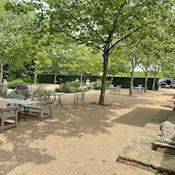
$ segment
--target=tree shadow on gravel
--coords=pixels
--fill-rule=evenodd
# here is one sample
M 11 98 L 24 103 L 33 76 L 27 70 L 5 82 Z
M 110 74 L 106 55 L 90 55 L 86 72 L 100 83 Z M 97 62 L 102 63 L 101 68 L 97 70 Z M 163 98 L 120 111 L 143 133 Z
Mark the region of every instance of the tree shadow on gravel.
M 18 128 L 11 129 L 0 134 L 0 138 L 4 137 L 7 142 L 0 141 L 0 174 L 4 175 L 11 171 L 17 167 L 27 163 L 40 164 L 47 164 L 56 158 L 52 155 L 49 155 L 45 149 L 35 148 L 31 146 L 32 143 L 46 139 L 49 135 L 62 137 L 67 139 L 74 137 L 82 137 L 87 134 L 99 135 L 100 134 L 111 134 L 109 129 L 118 123 L 122 124 L 126 124 L 138 126 L 144 126 L 148 122 L 159 122 L 165 119 L 167 114 L 167 111 L 162 111 L 155 109 L 141 108 L 137 108 L 133 111 L 121 117 L 117 116 L 117 111 L 124 109 L 132 108 L 136 105 L 144 104 L 153 105 L 153 102 L 149 100 L 130 98 L 127 97 L 125 101 L 118 96 L 116 101 L 113 102 L 109 100 L 108 102 L 113 104 L 109 106 L 87 105 L 84 107 L 64 106 L 59 109 L 54 108 L 53 114 L 53 118 L 51 119 L 40 120 L 39 118 L 35 117 L 27 117 L 27 122 L 20 121 Z M 8 144 L 13 145 L 12 148 L 4 148 Z M 145 111 L 150 111 L 148 116 Z M 157 115 L 163 116 L 157 119 Z M 155 112 L 158 114 L 154 116 Z M 115 96 L 110 98 L 116 98 Z M 140 111 L 142 115 L 140 117 Z
M 137 107 L 137 108 L 118 118 L 112 121 L 113 122 L 126 125 L 130 125 L 134 126 L 143 127 L 147 124 L 150 123 L 159 125 L 159 124 L 167 119 L 169 114 L 172 111 L 162 109 L 146 108 L 141 107 Z

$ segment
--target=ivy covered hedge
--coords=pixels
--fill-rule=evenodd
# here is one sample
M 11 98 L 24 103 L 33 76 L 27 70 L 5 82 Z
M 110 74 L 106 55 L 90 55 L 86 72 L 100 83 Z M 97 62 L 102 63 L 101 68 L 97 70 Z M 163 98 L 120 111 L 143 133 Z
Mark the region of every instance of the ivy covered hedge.
M 130 77 L 114 77 L 113 80 L 112 84 L 117 85 L 121 85 L 123 89 L 124 88 L 129 88 L 130 86 Z M 80 81 L 81 76 L 79 75 L 58 75 L 57 77 L 57 81 L 58 83 L 65 82 L 76 81 L 74 80 L 79 79 Z M 54 75 L 47 75 L 41 74 L 39 75 L 38 76 L 38 83 L 53 83 L 54 79 Z M 87 78 L 91 81 L 89 82 L 94 82 L 100 79 L 102 77 L 98 76 L 83 76 L 83 81 L 85 82 Z M 142 84 L 143 87 L 145 79 L 143 78 L 135 78 L 134 81 L 134 86 L 138 86 L 138 85 Z M 148 90 L 152 90 L 153 78 L 148 78 Z M 160 79 L 156 79 L 156 91 L 158 88 L 158 80 Z M 107 81 L 110 81 L 111 79 L 111 77 L 107 77 Z

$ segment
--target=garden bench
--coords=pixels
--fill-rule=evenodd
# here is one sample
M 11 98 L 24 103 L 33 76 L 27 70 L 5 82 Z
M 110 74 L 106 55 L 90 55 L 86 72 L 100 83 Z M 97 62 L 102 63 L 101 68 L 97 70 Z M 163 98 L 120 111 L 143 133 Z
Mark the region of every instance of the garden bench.
M 6 107 L 8 108 L 0 109 L 0 120 L 1 126 L 0 124 L 0 129 L 1 133 L 4 129 L 8 129 L 14 127 L 18 126 L 17 125 L 18 119 L 18 107 Z

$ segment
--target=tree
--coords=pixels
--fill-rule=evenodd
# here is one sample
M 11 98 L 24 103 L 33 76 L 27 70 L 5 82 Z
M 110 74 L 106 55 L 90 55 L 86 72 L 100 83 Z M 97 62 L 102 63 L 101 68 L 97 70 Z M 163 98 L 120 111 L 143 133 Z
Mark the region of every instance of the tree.
M 154 63 L 152 58 L 153 56 L 151 55 L 155 53 L 154 52 L 152 49 L 154 42 L 148 35 L 147 37 L 140 42 L 139 49 L 139 53 L 140 59 L 139 66 L 142 70 L 144 73 L 145 79 L 144 88 L 144 92 L 147 92 L 148 74 L 151 66 Z
M 137 54 L 137 47 L 133 45 L 133 46 L 131 49 L 130 47 L 128 51 L 127 49 L 128 53 L 128 57 L 131 68 L 130 70 L 131 78 L 130 84 L 129 95 L 131 96 L 133 95 L 134 83 L 134 72 L 136 68 L 137 64 L 138 66 L 139 58 Z M 132 47 L 132 44 L 131 45 Z
M 79 45 L 78 47 L 76 46 L 72 47 L 72 54 L 71 58 L 72 68 L 72 73 L 76 74 L 81 75 L 80 81 L 81 87 L 83 84 L 83 76 L 86 75 L 90 75 L 88 74 L 95 75 L 99 75 L 101 71 L 101 54 L 99 53 L 94 52 L 91 48 L 84 45 Z
M 111 80 L 111 84 L 113 81 L 113 77 L 116 75 L 120 73 L 128 73 L 129 71 L 129 65 L 127 63 L 127 58 L 126 60 L 127 56 L 126 54 L 121 48 L 117 48 L 116 51 L 114 51 L 111 55 L 111 59 L 110 57 L 109 64 L 108 73 L 111 77 L 112 76 Z
M 35 9 L 35 11 L 38 15 L 40 19 L 44 18 L 48 20 L 50 24 L 49 32 L 58 34 L 63 33 L 65 34 L 65 37 L 69 37 L 81 44 L 84 44 L 92 46 L 101 51 L 103 58 L 103 66 L 102 87 L 99 102 L 100 106 L 104 104 L 105 94 L 106 79 L 108 71 L 108 65 L 109 59 L 113 49 L 118 45 L 135 33 L 142 30 L 146 27 L 153 23 L 159 25 L 161 22 L 161 20 L 167 18 L 167 15 L 171 12 L 171 8 L 174 4 L 174 0 L 161 1 L 153 0 L 152 1 L 148 0 L 139 1 L 133 0 L 120 0 L 116 1 L 110 0 L 92 0 L 75 1 L 65 0 L 66 1 L 58 0 L 54 0 L 40 1 L 38 0 L 34 1 L 26 1 L 26 3 L 20 2 L 19 7 L 23 6 L 23 10 L 30 9 Z M 26 4 L 30 7 L 26 8 Z
M 26 51 L 23 47 L 23 39 L 22 34 L 25 29 L 26 29 L 27 25 L 26 25 L 30 20 L 32 18 L 28 18 L 28 15 L 22 14 L 24 15 L 19 16 L 15 14 L 10 11 L 6 11 L 4 5 L 5 5 L 5 1 L 2 0 L 1 4 L 0 5 L 0 24 L 1 22 L 0 29 L 0 64 L 1 64 L 0 68 L 1 68 L 0 80 L 2 83 L 3 79 L 4 69 L 3 69 L 5 64 L 12 65 L 15 67 L 19 67 L 25 62 L 27 57 L 24 56 L 26 56 L 25 51 Z
M 124 0 L 116 1 L 108 0 L 102 1 L 98 0 L 92 1 L 66 1 L 62 2 L 55 0 L 49 1 L 50 9 L 53 9 L 53 11 L 48 13 L 50 17 L 51 32 L 62 32 L 74 39 L 80 43 L 84 43 L 95 47 L 101 51 L 103 56 L 103 66 L 102 87 L 99 102 L 100 106 L 104 104 L 106 79 L 108 70 L 108 63 L 111 52 L 116 46 L 130 36 L 148 26 L 153 23 L 160 22 L 161 16 L 166 17 L 167 13 L 171 5 L 172 1 L 152 1 L 146 0 L 142 1 Z

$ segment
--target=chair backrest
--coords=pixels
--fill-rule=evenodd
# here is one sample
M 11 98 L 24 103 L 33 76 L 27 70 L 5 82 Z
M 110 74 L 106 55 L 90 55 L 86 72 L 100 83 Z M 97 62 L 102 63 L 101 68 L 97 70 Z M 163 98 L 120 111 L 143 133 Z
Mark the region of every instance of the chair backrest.
M 118 85 L 115 87 L 120 88 L 121 88 L 121 85 Z
M 141 88 L 142 86 L 142 85 L 141 83 L 140 85 L 137 86 Z

